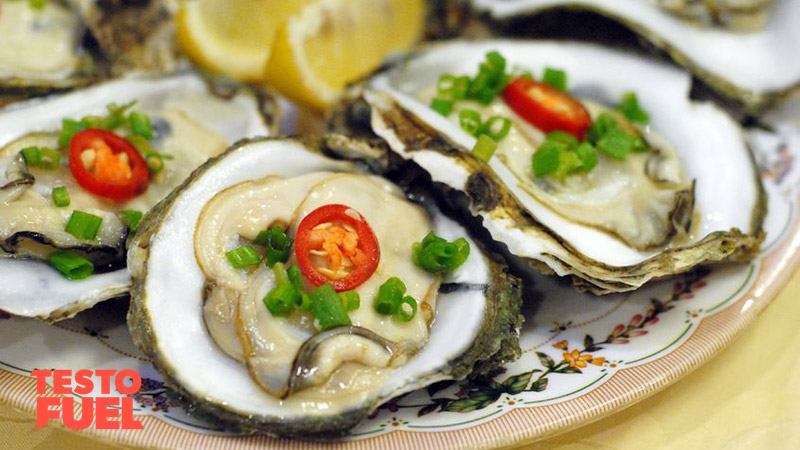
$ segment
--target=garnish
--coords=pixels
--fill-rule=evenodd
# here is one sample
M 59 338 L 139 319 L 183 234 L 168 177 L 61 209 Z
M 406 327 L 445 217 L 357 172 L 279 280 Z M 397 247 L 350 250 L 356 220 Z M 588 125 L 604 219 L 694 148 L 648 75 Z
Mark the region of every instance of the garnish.
M 488 163 L 491 158 L 495 152 L 497 147 L 497 142 L 489 136 L 485 135 L 480 135 L 477 140 L 475 146 L 473 147 L 472 154 L 476 157 L 487 163 Z
M 518 115 L 545 133 L 558 130 L 568 132 L 581 140 L 591 124 L 591 118 L 585 108 L 576 100 L 569 95 L 545 83 L 535 81 L 525 78 L 518 78 L 510 82 L 504 92 L 504 98 L 509 107 L 515 111 Z
M 533 170 L 536 177 L 548 175 L 562 181 L 566 176 L 578 171 L 589 172 L 596 166 L 598 161 L 597 152 L 592 144 L 585 142 L 581 143 L 573 135 L 560 131 L 554 131 L 546 135 L 545 141 L 541 144 L 532 157 Z
M 302 275 L 300 270 L 295 264 L 287 270 L 283 263 L 277 262 L 272 266 L 276 284 L 263 299 L 264 304 L 273 316 L 280 317 L 289 316 L 295 309 L 308 310 L 316 320 L 318 328 L 322 331 L 338 326 L 351 324 L 346 312 L 355 310 L 360 307 L 360 298 L 358 293 L 353 291 L 341 292 L 337 294 L 333 286 L 327 284 L 320 287 L 308 294 L 304 292 Z
M 72 213 L 66 225 L 65 230 L 76 238 L 86 240 L 91 240 L 95 239 L 102 224 L 103 219 L 100 217 L 92 214 L 77 210 L 72 212 Z
M 431 273 L 445 273 L 452 272 L 463 264 L 468 258 L 470 251 L 470 244 L 463 238 L 459 238 L 452 242 L 448 242 L 431 231 L 425 237 L 422 242 L 414 243 L 412 247 L 412 254 L 413 262 L 419 267 Z
M 278 226 L 272 226 L 269 230 L 265 230 L 259 233 L 255 240 L 257 244 L 265 247 L 266 251 L 266 264 L 270 267 L 278 262 L 286 263 L 291 255 L 293 240 L 287 236 L 282 227 Z
M 624 159 L 630 152 L 641 152 L 647 150 L 648 147 L 645 141 L 639 136 L 627 131 L 621 127 L 616 117 L 610 113 L 602 113 L 592 125 L 587 134 L 588 140 L 596 145 L 597 149 L 611 157 L 618 159 Z
M 398 277 L 391 277 L 380 286 L 378 293 L 374 301 L 374 307 L 375 311 L 382 315 L 392 315 L 403 321 L 410 321 L 416 315 L 417 309 L 417 301 L 412 297 L 405 295 L 407 289 L 404 283 Z
M 567 76 L 566 72 L 562 70 L 549 67 L 546 67 L 542 80 L 542 82 L 546 83 L 559 90 L 565 93 L 568 89 L 568 85 Z
M 125 210 L 120 213 L 122 222 L 129 228 L 130 232 L 135 233 L 141 220 L 143 216 L 143 212 L 136 210 Z
M 316 286 L 331 283 L 337 292 L 352 290 L 366 281 L 376 270 L 380 257 L 380 249 L 374 232 L 361 214 L 347 205 L 333 204 L 320 207 L 308 214 L 298 225 L 294 246 L 297 263 L 304 276 Z
M 20 150 L 28 167 L 37 167 L 46 170 L 52 170 L 56 168 L 60 165 L 61 157 L 61 153 L 54 149 L 47 147 L 31 146 Z
M 52 197 L 54 204 L 58 207 L 65 207 L 69 206 L 71 202 L 69 194 L 66 187 L 60 186 L 62 187 L 57 187 L 53 189 L 52 193 Z
M 345 306 L 333 286 L 329 284 L 324 284 L 313 291 L 309 294 L 310 300 L 310 312 L 315 319 L 315 323 L 320 331 L 325 331 L 335 327 L 352 325 Z
M 296 280 L 292 280 L 283 263 L 275 263 L 272 268 L 275 278 L 275 287 L 272 288 L 263 299 L 264 304 L 273 316 L 280 317 L 288 316 L 292 312 L 294 308 L 302 306 L 303 300 L 302 295 L 302 280 L 299 286 Z
M 148 187 L 150 180 L 147 164 L 138 150 L 128 141 L 112 132 L 98 129 L 87 129 L 73 136 L 70 142 L 70 169 L 79 185 L 91 193 L 98 196 L 118 200 L 127 200 L 142 194 Z
M 94 271 L 94 266 L 90 261 L 74 253 L 66 251 L 57 251 L 48 255 L 48 263 L 55 269 L 61 273 L 70 280 L 81 280 L 89 277 Z
M 473 100 L 485 105 L 490 104 L 496 97 L 502 93 L 510 77 L 506 73 L 506 60 L 498 51 L 492 51 L 486 54 L 486 60 L 480 64 L 478 73 L 474 77 L 464 76 L 455 76 L 451 74 L 440 75 L 437 85 L 437 96 L 432 103 L 432 107 L 441 114 L 448 116 L 452 110 L 452 104 L 462 100 Z
M 641 108 L 637 95 L 633 92 L 628 92 L 623 95 L 620 104 L 615 108 L 620 112 L 630 121 L 641 124 L 647 124 L 649 121 L 649 114 L 645 110 Z
M 259 255 L 253 247 L 249 245 L 244 245 L 233 250 L 226 252 L 226 257 L 231 265 L 236 269 L 244 269 L 261 263 L 261 259 Z

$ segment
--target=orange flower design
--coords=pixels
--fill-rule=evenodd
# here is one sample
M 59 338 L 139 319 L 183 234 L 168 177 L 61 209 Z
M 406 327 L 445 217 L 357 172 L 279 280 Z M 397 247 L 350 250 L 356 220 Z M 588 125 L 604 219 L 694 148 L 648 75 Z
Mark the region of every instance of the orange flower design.
M 599 358 L 594 358 L 589 362 L 594 365 L 599 366 L 603 365 L 605 363 L 606 359 L 605 357 L 597 357 Z
M 557 349 L 566 350 L 568 346 L 568 342 L 567 340 L 563 340 L 553 344 L 553 347 Z
M 563 357 L 570 367 L 581 368 L 587 368 L 587 361 L 591 361 L 594 359 L 592 355 L 588 354 L 581 354 L 578 350 L 574 350 L 571 352 L 567 352 L 563 353 Z

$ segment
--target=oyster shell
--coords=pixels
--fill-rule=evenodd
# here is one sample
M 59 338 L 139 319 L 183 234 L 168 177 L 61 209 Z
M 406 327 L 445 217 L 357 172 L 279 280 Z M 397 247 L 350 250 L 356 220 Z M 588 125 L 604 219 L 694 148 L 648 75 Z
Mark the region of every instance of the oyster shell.
M 465 229 L 435 210 L 426 211 L 406 200 L 398 188 L 350 163 L 330 159 L 319 152 L 320 144 L 283 139 L 243 141 L 199 169 L 189 180 L 149 213 L 130 245 L 128 265 L 134 279 L 128 324 L 135 343 L 148 355 L 170 385 L 184 397 L 192 410 L 226 426 L 283 435 L 307 437 L 345 432 L 387 399 L 441 380 L 463 378 L 474 371 L 483 371 L 519 355 L 518 341 L 520 284 L 473 241 L 465 264 L 433 286 L 412 321 L 402 323 L 387 316 L 377 316 L 367 292 L 386 277 L 398 274 L 407 281 L 432 276 L 412 265 L 410 254 L 409 230 L 396 228 L 399 212 L 410 228 L 425 222 L 448 241 L 467 234 Z M 362 293 L 361 307 L 349 313 L 352 324 L 317 333 L 314 325 L 297 317 L 301 310 L 285 317 L 273 317 L 260 300 L 274 282 L 264 264 L 251 271 L 230 272 L 215 265 L 218 243 L 229 240 L 231 231 L 244 238 L 276 221 L 293 223 L 304 217 L 304 211 L 333 202 L 357 203 L 378 236 L 382 258 L 377 272 L 357 289 Z M 340 138 L 336 147 L 370 146 Z M 429 289 L 415 282 L 408 285 L 417 294 Z M 376 200 L 383 206 L 368 210 L 363 207 Z M 231 331 L 235 321 L 238 335 Z
M 642 37 L 650 44 L 666 53 L 677 63 L 688 69 L 716 91 L 753 112 L 758 112 L 783 99 L 787 93 L 800 84 L 800 61 L 794 57 L 795 43 L 800 42 L 800 29 L 795 25 L 800 19 L 800 3 L 792 0 L 775 0 L 764 27 L 750 32 L 733 32 L 718 28 L 698 26 L 659 8 L 655 1 L 643 0 L 473 0 L 472 4 L 476 10 L 488 13 L 496 24 L 515 22 L 515 29 L 520 30 L 527 19 L 544 13 L 556 11 L 573 12 L 582 11 L 597 14 L 619 22 Z M 707 1 L 697 2 L 679 1 L 660 3 L 674 5 L 677 11 L 692 3 L 703 3 L 700 13 L 717 8 L 738 9 L 739 2 Z M 758 6 L 769 2 L 756 2 Z M 568 27 L 562 27 L 568 35 Z
M 197 167 L 235 141 L 246 136 L 267 135 L 277 126 L 273 100 L 264 94 L 228 86 L 214 85 L 193 73 L 170 77 L 130 79 L 105 83 L 70 94 L 17 104 L 0 112 L 0 286 L 0 310 L 16 315 L 54 320 L 66 318 L 103 300 L 119 296 L 127 292 L 130 280 L 125 268 L 125 243 L 129 232 L 117 213 L 130 209 L 146 211 L 164 197 Z M 154 150 L 171 155 L 162 172 L 154 176 L 146 193 L 126 202 L 116 202 L 100 199 L 85 191 L 77 184 L 68 167 L 68 158 L 62 156 L 60 165 L 52 170 L 27 167 L 20 151 L 29 146 L 57 148 L 58 131 L 64 118 L 76 119 L 91 114 L 102 114 L 109 103 L 122 104 L 136 100 L 136 109 L 150 115 L 155 136 L 150 142 Z M 98 273 L 83 281 L 70 281 L 43 262 L 54 249 L 74 251 L 93 262 Z M 88 242 L 63 231 L 71 212 L 76 209 L 100 216 L 103 220 L 96 239 Z M 56 207 L 50 197 L 53 187 L 66 186 L 72 200 L 68 207 Z
M 738 126 L 728 115 L 711 104 L 689 101 L 690 77 L 665 65 L 599 47 L 574 43 L 489 41 L 471 43 L 457 42 L 428 47 L 355 87 L 349 100 L 341 105 L 330 120 L 332 128 L 384 139 L 392 155 L 427 172 L 449 197 L 466 196 L 467 203 L 459 206 L 485 228 L 495 240 L 506 245 L 510 254 L 523 258 L 542 271 L 572 277 L 578 287 L 600 294 L 633 290 L 652 280 L 686 271 L 697 264 L 751 258 L 756 252 L 763 236 L 761 226 L 767 205 L 756 167 Z M 652 246 L 633 245 L 629 239 L 598 224 L 591 209 L 579 209 L 587 216 L 566 214 L 551 203 L 524 187 L 531 182 L 520 172 L 531 160 L 508 159 L 500 149 L 487 165 L 470 154 L 477 140 L 428 107 L 425 94 L 442 74 L 472 74 L 487 52 L 495 49 L 508 58 L 508 65 L 539 70 L 546 65 L 561 68 L 569 73 L 574 94 L 605 104 L 629 91 L 637 92 L 653 118 L 648 143 L 663 141 L 674 150 L 691 185 L 671 192 L 676 205 L 659 211 L 660 220 L 671 221 L 680 210 L 682 232 L 663 230 L 667 239 Z M 647 230 L 650 213 L 641 214 L 656 203 L 656 197 L 638 203 L 630 197 L 620 204 L 609 203 L 610 216 L 633 216 L 632 231 Z M 652 177 L 650 159 L 660 155 L 655 146 L 638 167 L 658 186 L 660 176 Z M 627 192 L 613 189 L 613 178 L 599 185 L 598 191 L 617 192 L 610 201 Z M 387 155 L 353 153 L 348 157 L 367 160 L 386 159 Z M 726 170 L 716 170 L 724 162 Z
M 0 105 L 27 98 L 80 88 L 112 76 L 124 75 L 132 71 L 143 71 L 154 74 L 171 72 L 177 67 L 177 56 L 174 40 L 173 7 L 169 2 L 161 0 L 77 0 L 49 1 L 41 8 L 34 8 L 26 1 L 3 1 L 0 19 L 0 32 L 4 37 L 4 44 L 0 50 Z

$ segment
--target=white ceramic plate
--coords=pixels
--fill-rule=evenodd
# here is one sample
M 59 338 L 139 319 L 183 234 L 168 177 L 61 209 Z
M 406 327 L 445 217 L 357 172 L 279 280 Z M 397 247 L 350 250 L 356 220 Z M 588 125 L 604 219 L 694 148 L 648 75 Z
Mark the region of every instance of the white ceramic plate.
M 564 283 L 548 277 L 538 277 L 536 287 L 542 298 L 537 311 L 527 310 L 528 321 L 522 332 L 523 357 L 489 379 L 434 387 L 405 396 L 382 407 L 375 416 L 359 426 L 350 438 L 332 443 L 284 440 L 263 436 L 237 436 L 187 416 L 176 402 L 169 399 L 157 373 L 132 344 L 124 323 L 124 303 L 105 303 L 72 319 L 52 326 L 37 321 L 8 318 L 0 321 L 0 401 L 32 413 L 35 409 L 35 380 L 29 374 L 34 368 L 139 370 L 144 379 L 141 391 L 134 396 L 137 416 L 144 424 L 144 431 L 83 431 L 88 435 L 115 443 L 160 448 L 204 449 L 322 448 L 353 449 L 419 449 L 492 448 L 535 440 L 591 421 L 640 401 L 697 368 L 720 350 L 757 317 L 786 282 L 799 262 L 800 220 L 797 215 L 800 180 L 800 98 L 794 98 L 784 109 L 766 118 L 776 132 L 749 131 L 769 196 L 769 214 L 765 224 L 768 234 L 761 256 L 749 264 L 702 268 L 676 278 L 647 286 L 634 294 L 597 297 L 579 294 Z

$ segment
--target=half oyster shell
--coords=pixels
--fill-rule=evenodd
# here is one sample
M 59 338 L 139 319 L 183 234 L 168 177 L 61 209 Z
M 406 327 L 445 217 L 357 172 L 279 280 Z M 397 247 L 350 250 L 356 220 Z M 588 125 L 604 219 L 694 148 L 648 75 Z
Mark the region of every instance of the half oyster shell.
M 513 255 L 525 259 L 543 272 L 572 277 L 578 287 L 600 294 L 633 290 L 649 281 L 685 271 L 699 264 L 752 258 L 763 237 L 761 226 L 767 205 L 756 166 L 738 125 L 725 113 L 711 104 L 689 101 L 690 77 L 661 63 L 640 60 L 633 56 L 595 46 L 572 43 L 488 41 L 479 43 L 455 42 L 429 47 L 365 81 L 333 115 L 330 125 L 335 129 L 384 139 L 393 157 L 427 171 L 447 197 L 466 199 L 461 209 L 476 220 Z M 652 246 L 640 246 L 600 225 L 591 209 L 584 211 L 585 216 L 565 214 L 540 195 L 532 195 L 523 169 L 530 171 L 530 159 L 512 159 L 499 152 L 487 165 L 469 153 L 477 140 L 428 106 L 426 94 L 442 74 L 472 74 L 488 52 L 497 49 L 508 61 L 508 67 L 523 67 L 539 74 L 545 66 L 559 67 L 570 75 L 573 95 L 607 105 L 629 90 L 638 93 L 652 118 L 649 142 L 663 142 L 674 151 L 690 183 L 671 194 L 673 199 L 685 198 L 657 214 L 664 220 L 672 220 L 679 210 L 684 230 L 678 233 L 667 232 L 667 239 Z M 645 230 L 652 212 L 638 214 L 656 204 L 657 198 L 651 195 L 638 203 L 626 200 L 617 204 L 609 203 L 611 217 L 633 215 L 632 231 Z M 623 198 L 636 188 L 616 190 L 615 174 L 592 192 L 605 192 L 602 202 Z M 651 162 L 660 152 L 651 150 L 639 169 L 659 185 L 661 176 L 651 177 Z M 388 155 L 350 154 L 351 159 L 385 160 Z
M 178 63 L 174 41 L 173 8 L 166 0 L 112 0 L 108 1 L 80 0 L 48 1 L 41 7 L 35 7 L 26 1 L 4 1 L 0 18 L 0 33 L 5 37 L 0 51 L 0 105 L 33 97 L 80 88 L 110 77 L 124 75 L 132 71 L 143 71 L 153 74 L 171 73 Z
M 231 86 L 215 85 L 193 73 L 170 77 L 129 79 L 110 82 L 72 93 L 13 105 L 0 112 L 0 310 L 19 316 L 56 320 L 67 318 L 104 300 L 126 294 L 131 280 L 125 269 L 125 243 L 129 232 L 118 214 L 125 210 L 146 211 L 164 197 L 197 167 L 244 136 L 269 135 L 277 125 L 274 102 L 267 95 Z M 98 198 L 82 189 L 71 174 L 67 157 L 62 155 L 60 165 L 51 170 L 29 168 L 21 154 L 23 148 L 34 146 L 57 148 L 58 131 L 64 118 L 76 119 L 93 114 L 103 114 L 109 103 L 124 104 L 136 100 L 135 109 L 150 115 L 155 137 L 149 144 L 157 151 L 173 158 L 164 162 L 164 170 L 153 176 L 147 192 L 127 202 L 114 202 Z M 70 281 L 43 262 L 54 250 L 71 250 L 94 262 L 96 273 L 85 280 Z M 86 211 L 103 219 L 97 238 L 90 241 L 78 239 L 64 230 L 72 210 Z M 70 206 L 62 208 L 55 206 L 51 198 L 53 187 L 67 187 L 71 200 Z
M 149 213 L 131 244 L 127 263 L 134 279 L 128 325 L 135 342 L 190 405 L 189 410 L 229 427 L 288 436 L 306 437 L 344 433 L 386 400 L 437 381 L 463 378 L 519 356 L 520 284 L 473 240 L 467 262 L 439 281 L 420 303 L 418 315 L 408 322 L 376 314 L 368 291 L 388 277 L 399 276 L 409 282 L 419 270 L 411 261 L 408 231 L 423 223 L 448 240 L 466 236 L 466 230 L 434 209 L 428 211 L 408 201 L 395 185 L 364 172 L 355 164 L 334 160 L 320 154 L 320 143 L 280 139 L 243 141 L 199 169 L 192 177 Z M 230 231 L 245 239 L 253 229 L 265 229 L 274 220 L 291 225 L 305 217 L 305 210 L 332 203 L 347 204 L 365 216 L 377 234 L 382 259 L 375 273 L 357 288 L 362 294 L 360 307 L 348 313 L 353 324 L 318 332 L 299 309 L 286 317 L 272 316 L 261 298 L 276 283 L 262 262 L 251 270 L 228 273 L 229 263 L 215 269 L 214 248 L 222 230 L 222 241 L 228 241 Z M 365 147 L 370 145 L 339 138 L 336 148 Z M 238 322 L 238 340 L 232 331 L 230 322 Z M 233 298 L 238 300 L 238 306 L 225 307 Z M 383 206 L 365 209 L 374 200 Z M 410 291 L 424 286 L 411 282 Z
M 659 6 L 674 5 L 673 11 L 688 15 L 705 15 L 704 11 L 715 10 L 720 14 L 727 10 L 737 10 L 740 3 L 754 3 L 746 0 L 742 2 L 724 1 L 667 1 L 657 2 L 644 0 L 473 0 L 472 5 L 478 11 L 487 13 L 496 24 L 515 23 L 514 29 L 522 30 L 527 19 L 550 12 L 588 12 L 609 18 L 622 24 L 645 39 L 648 43 L 668 54 L 674 61 L 688 69 L 716 91 L 742 105 L 751 112 L 758 112 L 783 99 L 787 93 L 800 84 L 800 61 L 795 56 L 795 43 L 800 42 L 800 29 L 795 25 L 800 19 L 800 3 L 792 0 L 774 0 L 763 27 L 747 32 L 733 32 L 722 28 L 699 26 L 673 14 Z M 743 8 L 759 16 L 770 7 L 764 2 L 755 2 L 753 11 Z M 568 17 L 560 17 L 566 35 L 570 33 Z M 700 11 L 692 13 L 690 4 L 696 4 Z M 763 9 L 755 7 L 765 4 Z

